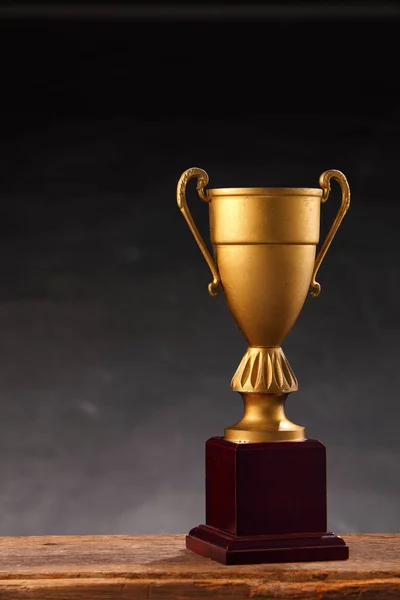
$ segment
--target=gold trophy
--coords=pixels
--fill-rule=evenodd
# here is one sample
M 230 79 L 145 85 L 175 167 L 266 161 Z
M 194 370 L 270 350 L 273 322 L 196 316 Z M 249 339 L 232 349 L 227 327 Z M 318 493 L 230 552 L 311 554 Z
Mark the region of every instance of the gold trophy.
M 326 450 L 322 443 L 305 437 L 305 428 L 286 419 L 284 408 L 288 393 L 298 390 L 298 382 L 280 346 L 298 317 L 310 289 L 313 297 L 320 295 L 321 287 L 316 278 L 318 270 L 350 203 L 350 190 L 345 176 L 338 170 L 327 170 L 319 178 L 320 188 L 239 188 L 205 189 L 209 180 L 207 173 L 199 168 L 191 168 L 182 173 L 177 186 L 178 205 L 214 277 L 207 288 L 213 297 L 221 287 L 231 313 L 249 346 L 231 381 L 232 389 L 240 393 L 244 403 L 244 416 L 239 422 L 225 429 L 223 437 L 214 437 L 206 442 L 206 523 L 191 530 L 186 539 L 187 548 L 225 564 L 347 559 L 348 547 L 340 536 L 326 530 Z M 213 260 L 190 214 L 186 199 L 186 186 L 191 179 L 197 179 L 197 191 L 201 199 L 209 204 L 210 237 L 214 252 Z M 328 199 L 332 178 L 340 184 L 342 194 L 341 207 L 316 257 L 320 226 L 320 205 Z

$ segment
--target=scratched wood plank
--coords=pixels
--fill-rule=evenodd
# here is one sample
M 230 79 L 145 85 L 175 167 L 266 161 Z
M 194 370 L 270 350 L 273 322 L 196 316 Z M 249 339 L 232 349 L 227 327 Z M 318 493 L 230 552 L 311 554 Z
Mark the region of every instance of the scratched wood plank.
M 350 548 L 351 558 L 347 561 L 262 565 L 224 566 L 189 552 L 185 547 L 185 534 L 136 536 L 121 535 L 26 537 L 0 537 L 0 599 L 43 600 L 126 600 L 196 600 L 205 599 L 238 600 L 256 598 L 328 600 L 348 598 L 360 598 L 393 600 L 400 597 L 400 535 L 343 535 Z

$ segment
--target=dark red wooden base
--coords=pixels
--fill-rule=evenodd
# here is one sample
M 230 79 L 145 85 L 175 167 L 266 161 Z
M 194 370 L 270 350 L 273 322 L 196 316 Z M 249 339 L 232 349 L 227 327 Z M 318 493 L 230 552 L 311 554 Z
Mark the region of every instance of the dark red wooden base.
M 300 442 L 277 442 L 240 444 L 226 441 L 221 437 L 212 437 L 206 443 L 206 525 L 201 525 L 191 530 L 186 539 L 187 548 L 201 555 L 225 564 L 244 564 L 332 560 L 343 560 L 348 558 L 349 552 L 344 540 L 333 533 L 327 532 L 326 481 L 326 448 L 320 441 L 308 440 Z
M 302 534 L 284 535 L 237 537 L 204 525 L 200 525 L 191 530 L 186 537 L 186 547 L 196 553 L 224 564 L 231 565 L 288 562 L 319 561 L 343 560 L 348 558 L 350 552 L 343 539 L 333 533 L 315 534 Z

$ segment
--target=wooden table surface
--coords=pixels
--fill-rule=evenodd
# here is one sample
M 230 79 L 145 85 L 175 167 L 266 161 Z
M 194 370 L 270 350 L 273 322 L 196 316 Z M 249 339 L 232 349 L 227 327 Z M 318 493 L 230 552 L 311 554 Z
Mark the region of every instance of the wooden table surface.
M 0 537 L 0 599 L 81 600 L 91 599 L 182 600 L 210 599 L 239 600 L 253 598 L 329 600 L 344 598 L 375 598 L 392 600 L 400 598 L 400 535 L 343 535 L 350 548 L 350 560 L 343 561 L 243 566 L 225 566 L 201 557 L 185 549 L 185 534 L 139 536 L 117 535 L 28 537 Z

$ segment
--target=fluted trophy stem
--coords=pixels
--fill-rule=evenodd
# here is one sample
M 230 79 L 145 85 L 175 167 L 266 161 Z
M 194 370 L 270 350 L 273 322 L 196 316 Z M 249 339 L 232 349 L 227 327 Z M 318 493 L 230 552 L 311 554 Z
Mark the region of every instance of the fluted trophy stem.
M 249 347 L 231 381 L 231 388 L 241 394 L 244 404 L 244 416 L 239 422 L 225 429 L 224 436 L 226 440 L 243 443 L 251 443 L 275 441 L 300 441 L 305 439 L 304 427 L 295 424 L 287 419 L 284 408 L 288 393 L 298 390 L 298 382 L 280 346 L 275 347 Z
M 253 392 L 275 394 L 289 393 L 298 390 L 298 382 L 283 352 L 281 347 L 249 347 L 246 352 L 231 382 L 231 386 L 232 390 L 240 392 Z

